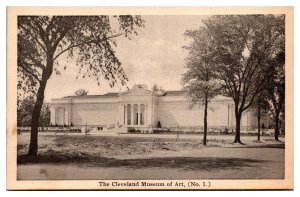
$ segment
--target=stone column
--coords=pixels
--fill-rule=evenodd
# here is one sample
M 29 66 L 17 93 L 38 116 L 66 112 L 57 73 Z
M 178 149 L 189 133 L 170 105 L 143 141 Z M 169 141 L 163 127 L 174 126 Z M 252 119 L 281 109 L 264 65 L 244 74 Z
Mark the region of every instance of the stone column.
M 127 104 L 123 106 L 124 110 L 124 115 L 123 113 L 124 117 L 124 125 L 127 125 Z
M 134 114 L 133 116 L 134 110 L 134 104 L 131 104 L 131 125 L 134 125 L 134 120 L 133 122 Z
M 57 124 L 56 123 L 56 111 L 57 111 L 55 107 L 52 105 L 51 104 L 50 110 L 50 114 L 51 118 L 50 118 L 52 126 L 53 125 Z
M 64 123 L 62 124 L 67 125 L 68 125 L 69 117 L 69 107 L 67 106 L 65 107 L 64 108 Z
M 64 126 L 66 123 L 66 121 L 68 117 L 67 116 L 67 112 L 66 114 L 67 111 L 65 107 L 61 108 L 63 109 L 62 112 L 63 116 L 62 114 L 63 118 L 62 123 Z
M 59 122 L 59 110 L 58 109 L 60 108 L 56 107 L 55 110 L 55 124 L 58 124 Z
M 68 117 L 69 115 L 68 119 L 69 117 L 68 124 L 70 127 L 72 123 L 73 125 L 72 120 L 72 99 L 70 99 L 69 104 L 69 112 L 67 113 L 69 113 Z
M 144 125 L 148 124 L 147 123 L 147 106 L 148 105 L 144 104 L 144 115 L 143 113 L 144 119 Z
M 141 119 L 141 113 L 140 115 L 141 111 L 141 106 L 142 105 L 138 104 L 138 118 L 137 122 L 138 120 L 138 125 L 140 125 Z

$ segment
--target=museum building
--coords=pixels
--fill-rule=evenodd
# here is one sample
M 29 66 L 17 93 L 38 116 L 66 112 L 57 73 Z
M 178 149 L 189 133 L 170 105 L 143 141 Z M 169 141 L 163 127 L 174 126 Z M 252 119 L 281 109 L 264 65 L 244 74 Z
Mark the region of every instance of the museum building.
M 166 91 L 162 93 L 155 93 L 151 91 L 143 89 L 138 86 L 134 86 L 133 88 L 127 91 L 119 93 L 109 93 L 102 95 L 70 96 L 58 99 L 52 99 L 50 108 L 51 114 L 51 125 L 78 126 L 85 126 L 101 128 L 147 128 L 145 129 L 155 128 L 159 125 L 164 128 L 172 128 L 176 127 L 185 128 L 203 128 L 203 107 L 197 106 L 192 107 L 187 98 L 185 91 Z M 234 128 L 235 124 L 234 105 L 232 99 L 222 96 L 218 96 L 208 104 L 208 128 Z M 257 122 L 255 112 L 251 111 L 247 111 L 242 114 L 241 128 L 246 129 L 252 129 L 257 127 Z M 267 120 L 264 116 L 261 121 L 267 125 Z

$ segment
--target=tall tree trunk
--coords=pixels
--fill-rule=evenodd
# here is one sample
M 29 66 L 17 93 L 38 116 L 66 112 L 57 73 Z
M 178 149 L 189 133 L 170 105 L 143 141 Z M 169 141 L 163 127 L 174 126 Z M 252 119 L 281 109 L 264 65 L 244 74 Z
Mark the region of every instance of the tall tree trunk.
M 41 131 L 43 132 L 44 130 L 44 118 L 43 113 L 41 108 L 40 122 Z
M 260 124 L 261 116 L 261 112 L 260 105 L 258 105 L 258 107 L 257 111 L 258 109 L 257 114 L 257 125 L 258 123 L 257 127 L 258 125 L 258 130 L 257 141 L 260 141 L 260 136 L 261 132 L 260 128 L 261 122 Z
M 274 119 L 275 123 L 275 130 L 274 135 L 275 133 L 275 139 L 276 141 L 280 141 L 279 138 L 279 118 L 280 112 L 281 111 L 277 110 L 275 112 L 275 121 Z
M 236 125 L 236 129 L 234 143 L 238 143 L 242 144 L 241 140 L 240 139 L 240 127 L 241 117 L 242 113 L 239 112 L 237 108 L 237 106 L 235 110 Z
M 37 160 L 38 143 L 38 132 L 39 122 L 41 111 L 42 106 L 44 101 L 44 94 L 47 82 L 51 75 L 53 71 L 53 56 L 54 52 L 50 51 L 48 51 L 47 58 L 47 63 L 45 69 L 43 70 L 39 88 L 38 89 L 37 95 L 37 99 L 34 106 L 32 114 L 31 125 L 31 130 L 30 143 L 28 152 L 27 156 L 33 160 Z
M 43 104 L 44 98 L 44 93 L 47 81 L 41 81 L 40 86 L 37 93 L 37 100 L 36 100 L 32 114 L 31 125 L 31 129 L 30 144 L 28 154 L 28 156 L 32 158 L 32 159 L 36 159 L 37 155 L 38 145 L 38 131 L 39 121 L 41 110 Z
M 207 146 L 206 145 L 207 139 L 207 112 L 208 102 L 206 97 L 205 101 L 204 116 L 204 132 L 203 141 L 203 145 Z

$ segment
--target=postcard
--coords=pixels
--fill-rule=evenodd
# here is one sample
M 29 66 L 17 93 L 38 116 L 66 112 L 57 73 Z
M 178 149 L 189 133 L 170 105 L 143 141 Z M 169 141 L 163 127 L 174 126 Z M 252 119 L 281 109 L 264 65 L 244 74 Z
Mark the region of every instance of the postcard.
M 294 166 L 293 79 L 294 60 L 293 7 L 7 7 L 7 190 L 13 190 L 166 190 L 293 189 Z

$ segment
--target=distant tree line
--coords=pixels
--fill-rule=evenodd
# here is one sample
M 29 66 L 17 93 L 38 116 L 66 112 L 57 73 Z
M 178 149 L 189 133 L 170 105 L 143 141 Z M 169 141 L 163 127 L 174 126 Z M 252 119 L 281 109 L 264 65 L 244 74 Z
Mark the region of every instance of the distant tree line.
M 17 108 L 17 126 L 20 127 L 30 127 L 31 125 L 32 114 L 34 106 L 35 101 L 33 96 L 29 96 L 19 101 L 19 104 Z M 46 127 L 50 126 L 50 104 L 45 102 L 44 102 L 41 109 L 41 113 L 39 121 L 40 123 L 40 127 Z

